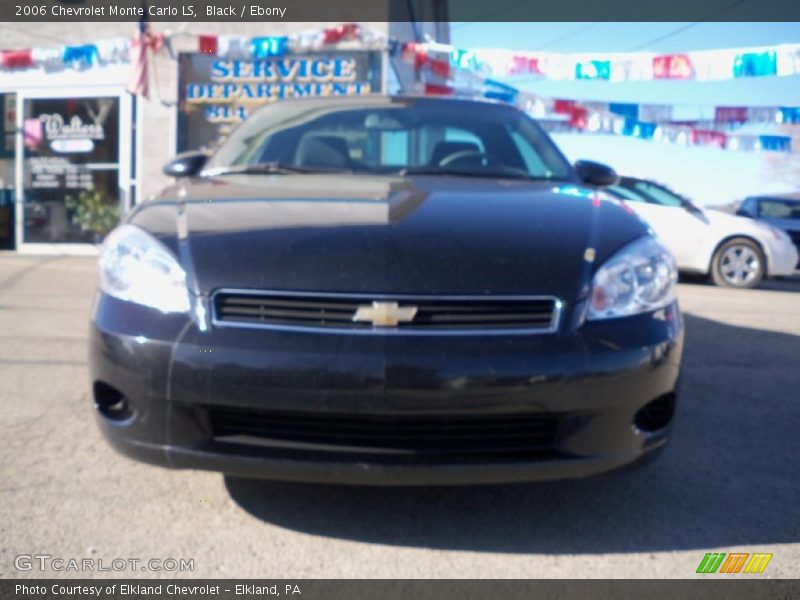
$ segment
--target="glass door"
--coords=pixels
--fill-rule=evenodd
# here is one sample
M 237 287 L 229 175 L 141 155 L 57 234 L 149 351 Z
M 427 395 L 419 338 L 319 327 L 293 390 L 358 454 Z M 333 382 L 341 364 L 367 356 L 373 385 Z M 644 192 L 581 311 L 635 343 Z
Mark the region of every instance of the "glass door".
M 119 221 L 128 204 L 130 164 L 130 100 L 124 93 L 86 96 L 23 97 L 21 101 L 21 114 L 18 118 L 21 134 L 16 150 L 22 155 L 20 179 L 17 216 L 21 221 L 16 230 L 21 233 L 22 245 L 52 245 L 56 251 L 98 243 Z

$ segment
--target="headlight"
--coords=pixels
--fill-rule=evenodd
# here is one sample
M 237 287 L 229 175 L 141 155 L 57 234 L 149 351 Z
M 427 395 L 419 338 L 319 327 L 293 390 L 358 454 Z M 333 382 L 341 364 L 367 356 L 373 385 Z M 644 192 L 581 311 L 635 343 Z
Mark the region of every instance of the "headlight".
M 603 264 L 594 276 L 588 314 L 588 319 L 593 320 L 627 316 L 650 311 L 666 306 L 674 300 L 677 271 L 675 260 L 670 251 L 655 238 L 649 236 L 634 241 L 615 254 Z
M 116 298 L 153 308 L 165 313 L 174 313 L 189 312 L 190 304 L 186 283 L 186 274 L 168 248 L 148 233 L 132 225 L 122 225 L 114 230 L 108 235 L 101 248 L 99 261 L 100 273 L 100 287 L 103 292 Z

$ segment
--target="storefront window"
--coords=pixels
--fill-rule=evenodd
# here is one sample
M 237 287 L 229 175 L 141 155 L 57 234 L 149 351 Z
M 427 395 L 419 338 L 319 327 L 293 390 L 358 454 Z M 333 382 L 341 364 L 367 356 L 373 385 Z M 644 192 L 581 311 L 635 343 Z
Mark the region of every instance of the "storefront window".
M 25 243 L 66 243 L 97 242 L 118 222 L 120 202 L 119 175 L 119 126 L 120 112 L 119 97 L 87 98 L 29 99 L 24 104 L 24 238 Z

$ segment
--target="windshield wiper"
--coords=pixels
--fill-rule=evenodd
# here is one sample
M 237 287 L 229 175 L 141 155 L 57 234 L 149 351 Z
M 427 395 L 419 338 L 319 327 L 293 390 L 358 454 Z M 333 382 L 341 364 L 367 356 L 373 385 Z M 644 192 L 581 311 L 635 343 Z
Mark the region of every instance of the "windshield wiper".
M 522 179 L 530 181 L 544 181 L 556 179 L 552 177 L 542 176 L 534 176 L 514 169 L 480 170 L 472 170 L 450 169 L 441 167 L 423 166 L 411 166 L 400 169 L 393 173 L 400 176 L 415 175 L 436 175 L 457 176 L 487 178 L 505 178 Z
M 350 171 L 343 169 L 332 169 L 306 167 L 275 162 L 267 162 L 263 163 L 257 163 L 234 165 L 205 170 L 200 174 L 203 176 L 216 176 L 232 174 L 282 174 L 305 173 L 345 173 Z

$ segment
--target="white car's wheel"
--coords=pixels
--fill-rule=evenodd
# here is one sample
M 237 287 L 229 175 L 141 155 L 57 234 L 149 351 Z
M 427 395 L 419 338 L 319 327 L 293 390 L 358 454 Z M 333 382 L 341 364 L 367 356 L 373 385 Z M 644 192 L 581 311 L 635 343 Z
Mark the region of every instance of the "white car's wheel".
M 766 259 L 762 250 L 756 242 L 747 238 L 734 238 L 721 245 L 716 251 L 712 260 L 711 271 L 712 278 L 715 284 L 723 287 L 740 288 L 753 288 L 762 280 L 766 273 Z

